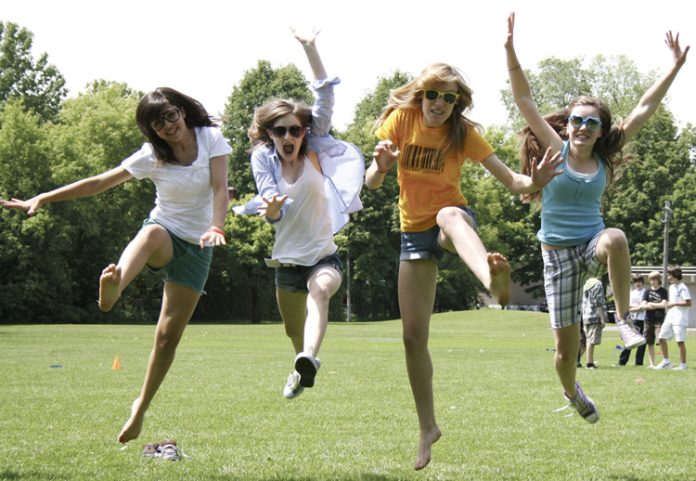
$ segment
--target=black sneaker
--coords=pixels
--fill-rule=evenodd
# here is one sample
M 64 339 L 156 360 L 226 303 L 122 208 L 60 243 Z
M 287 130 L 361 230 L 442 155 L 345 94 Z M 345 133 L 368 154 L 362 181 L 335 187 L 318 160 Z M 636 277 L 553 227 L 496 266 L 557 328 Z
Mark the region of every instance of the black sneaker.
M 596 369 L 596 365 L 593 363 L 587 363 L 586 368 L 589 369 Z

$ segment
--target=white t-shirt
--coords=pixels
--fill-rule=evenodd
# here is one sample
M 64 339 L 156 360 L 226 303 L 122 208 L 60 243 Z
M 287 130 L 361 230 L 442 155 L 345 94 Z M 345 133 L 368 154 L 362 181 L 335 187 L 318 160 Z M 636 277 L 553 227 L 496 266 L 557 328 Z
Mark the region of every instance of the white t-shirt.
M 331 218 L 329 214 L 329 202 L 324 186 L 324 179 L 321 173 L 317 171 L 311 161 L 305 157 L 303 170 L 300 176 L 293 184 L 289 184 L 281 177 L 276 184 L 280 195 L 286 195 L 293 200 L 279 221 L 273 224 L 276 231 L 275 241 L 272 254 L 272 258 L 283 263 L 290 263 L 305 266 L 311 266 L 315 264 L 321 259 L 336 252 L 337 248 L 333 240 L 333 232 Z
M 644 296 L 645 290 L 644 288 L 635 288 L 630 291 L 630 306 L 639 306 L 642 302 Z M 639 321 L 644 321 L 646 317 L 646 310 L 635 311 L 635 319 Z
M 152 144 L 144 143 L 141 149 L 122 162 L 121 166 L 137 179 L 150 178 L 156 186 L 155 208 L 150 212 L 150 218 L 161 224 L 177 237 L 194 244 L 198 244 L 201 236 L 211 226 L 213 217 L 213 194 L 210 167 L 210 159 L 216 157 L 229 154 L 232 150 L 219 129 L 215 127 L 195 127 L 195 132 L 198 149 L 198 156 L 190 166 L 183 166 L 157 161 Z
M 665 323 L 670 323 L 673 325 L 688 326 L 689 322 L 689 306 L 675 306 L 668 309 L 665 319 Z M 677 302 L 691 299 L 691 296 L 688 287 L 682 282 L 669 285 L 669 302 Z

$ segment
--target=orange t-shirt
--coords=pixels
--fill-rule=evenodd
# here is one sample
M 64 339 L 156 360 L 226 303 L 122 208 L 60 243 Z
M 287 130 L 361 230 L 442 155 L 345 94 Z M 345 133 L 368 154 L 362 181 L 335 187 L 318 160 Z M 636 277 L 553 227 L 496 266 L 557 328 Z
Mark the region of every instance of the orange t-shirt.
M 426 230 L 436 225 L 436 214 L 443 208 L 449 206 L 467 206 L 467 201 L 461 191 L 460 180 L 460 172 L 464 161 L 481 162 L 494 153 L 492 146 L 472 127 L 468 128 L 463 149 L 459 152 L 450 152 L 446 155 L 441 149 L 445 143 L 448 126 L 429 128 L 423 122 L 423 116 L 419 110 L 409 109 L 397 109 L 391 113 L 377 131 L 377 136 L 383 140 L 389 139 L 400 150 L 397 179 L 400 187 L 399 202 L 401 230 L 405 232 L 417 232 Z

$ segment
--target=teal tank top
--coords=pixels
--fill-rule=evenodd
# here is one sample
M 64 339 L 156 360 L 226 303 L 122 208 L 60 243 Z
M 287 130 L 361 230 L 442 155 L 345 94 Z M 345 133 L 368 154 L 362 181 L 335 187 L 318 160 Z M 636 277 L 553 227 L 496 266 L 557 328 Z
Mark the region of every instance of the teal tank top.
M 584 244 L 605 228 L 603 217 L 601 213 L 601 203 L 606 184 L 606 174 L 604 162 L 598 161 L 598 170 L 593 174 L 587 175 L 576 172 L 570 169 L 568 164 L 569 142 L 565 140 L 562 151 L 562 165 L 563 173 L 551 180 L 543 189 L 542 196 L 541 228 L 537 234 L 537 238 L 543 243 L 555 246 L 566 247 Z

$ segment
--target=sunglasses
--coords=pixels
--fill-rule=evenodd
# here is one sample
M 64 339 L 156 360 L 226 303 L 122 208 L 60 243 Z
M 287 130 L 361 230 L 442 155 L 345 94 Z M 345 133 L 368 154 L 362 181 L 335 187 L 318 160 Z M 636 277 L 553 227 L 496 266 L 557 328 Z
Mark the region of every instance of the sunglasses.
M 595 117 L 589 116 L 584 117 L 577 115 L 572 115 L 568 117 L 568 122 L 574 129 L 580 129 L 584 125 L 586 125 L 587 129 L 592 132 L 596 132 L 600 129 L 602 124 L 600 119 Z
M 434 101 L 440 97 L 442 97 L 445 103 L 450 104 L 454 104 L 459 97 L 458 93 L 447 92 L 443 92 L 436 90 L 432 89 L 424 90 L 424 97 L 430 101 Z
M 162 113 L 158 119 L 151 122 L 151 127 L 156 131 L 162 129 L 165 125 L 165 121 L 172 123 L 177 122 L 181 115 L 181 110 L 178 108 L 172 108 Z
M 285 137 L 288 131 L 292 137 L 297 138 L 301 137 L 305 130 L 305 128 L 299 125 L 294 125 L 289 127 L 281 126 L 277 126 L 270 129 L 269 130 L 272 136 L 276 137 L 281 138 Z

